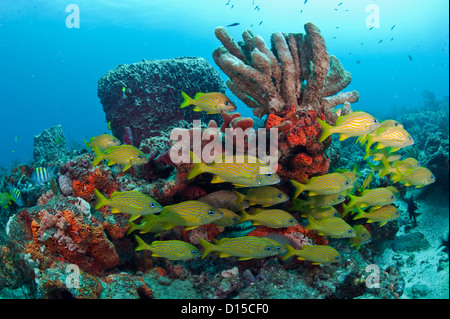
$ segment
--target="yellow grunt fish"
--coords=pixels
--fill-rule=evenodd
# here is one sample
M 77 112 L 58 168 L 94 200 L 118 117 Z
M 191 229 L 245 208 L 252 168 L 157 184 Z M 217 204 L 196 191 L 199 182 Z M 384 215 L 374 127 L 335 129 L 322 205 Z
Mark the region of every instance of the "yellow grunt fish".
M 128 145 L 113 146 L 109 147 L 106 153 L 101 152 L 97 145 L 93 146 L 96 156 L 93 161 L 93 166 L 98 165 L 100 161 L 104 160 L 108 160 L 108 166 L 119 164 L 124 165 L 123 172 L 127 170 L 132 166 L 144 164 L 148 162 L 148 158 L 144 153 L 134 146 Z
M 375 136 L 369 135 L 367 139 L 366 152 L 366 159 L 370 154 L 370 148 L 373 143 L 377 143 L 375 149 L 379 149 L 387 147 L 391 147 L 391 152 L 394 152 L 400 149 L 414 144 L 414 140 L 410 135 L 404 128 L 396 127 L 391 127 L 389 128 L 380 128 Z
M 287 252 L 283 259 L 283 261 L 293 256 L 298 256 L 297 259 L 300 260 L 306 260 L 311 261 L 313 265 L 326 264 L 339 262 L 341 261 L 341 257 L 338 251 L 333 248 L 329 246 L 323 245 L 305 245 L 299 250 L 295 249 L 287 243 L 286 246 Z
M 239 258 L 239 260 L 247 260 L 255 258 L 263 258 L 277 255 L 286 251 L 279 242 L 265 237 L 243 236 L 244 237 L 228 238 L 222 238 L 220 241 L 214 240 L 215 244 L 210 243 L 199 237 L 199 242 L 205 248 L 201 259 L 204 259 L 210 252 L 217 252 L 221 258 L 234 256 Z
M 356 251 L 360 249 L 361 245 L 368 243 L 371 241 L 371 237 L 370 233 L 367 229 L 367 228 L 362 225 L 357 225 L 353 226 L 353 228 L 356 232 L 356 236 L 349 239 L 351 244 L 350 247 L 355 247 Z
M 237 199 L 236 203 L 238 204 L 247 199 L 249 205 L 262 205 L 262 207 L 267 207 L 276 205 L 285 202 L 289 200 L 289 196 L 282 191 L 274 187 L 270 186 L 262 186 L 264 187 L 252 188 L 247 191 L 246 196 L 234 190 L 232 191 L 237 195 Z
M 311 196 L 304 200 L 297 199 L 293 200 L 293 205 L 287 210 L 292 211 L 300 210 L 301 211 L 307 208 L 311 208 L 324 207 L 333 206 L 341 203 L 345 201 L 346 197 L 346 190 L 345 193 L 327 195 L 323 195 Z
M 436 179 L 432 172 L 428 169 L 424 167 L 410 168 L 406 172 L 402 172 L 397 166 L 397 175 L 392 178 L 394 183 L 400 182 L 405 184 L 405 186 L 415 186 L 418 188 L 434 183 Z
M 308 195 L 311 196 L 320 195 L 324 195 L 339 194 L 348 189 L 351 189 L 353 186 L 349 178 L 344 175 L 340 173 L 330 173 L 320 176 L 312 177 L 307 183 L 303 184 L 291 179 L 291 182 L 296 189 L 295 193 L 294 198 L 296 198 L 304 191 L 309 191 Z
M 342 216 L 345 217 L 349 210 L 355 206 L 359 207 L 376 206 L 383 206 L 388 205 L 394 202 L 396 198 L 392 191 L 389 188 L 381 188 L 369 189 L 364 191 L 361 196 L 349 195 L 350 201 L 346 207 L 344 208 L 344 212 Z
M 217 92 L 205 93 L 197 93 L 192 100 L 185 92 L 181 92 L 184 99 L 183 103 L 180 105 L 180 109 L 190 105 L 194 105 L 194 111 L 204 111 L 208 114 L 215 114 L 223 112 L 231 112 L 236 111 L 236 107 L 234 103 L 225 95 L 221 93 Z
M 332 238 L 348 238 L 356 236 L 356 234 L 352 227 L 345 222 L 342 218 L 338 217 L 331 217 L 318 221 L 314 220 L 311 216 L 307 216 L 308 224 L 306 228 L 308 230 L 317 230 L 319 235 L 328 236 Z
M 240 216 L 233 211 L 225 208 L 219 208 L 222 213 L 223 213 L 223 217 L 211 223 L 217 226 L 226 227 L 235 225 L 239 223 Z
M 201 255 L 201 251 L 191 244 L 183 241 L 177 240 L 157 241 L 153 241 L 150 245 L 146 243 L 139 237 L 135 235 L 135 238 L 138 243 L 138 245 L 135 250 L 137 251 L 144 250 L 148 250 L 152 252 L 152 257 L 160 257 L 165 258 L 169 260 L 186 260 L 195 258 L 199 258 Z
M 387 205 L 379 208 L 377 207 L 372 207 L 368 212 L 364 212 L 360 207 L 357 207 L 358 212 L 353 219 L 357 219 L 366 218 L 368 223 L 378 222 L 379 226 L 383 226 L 389 221 L 391 221 L 400 217 L 400 213 L 395 206 L 391 205 Z
M 323 141 L 332 134 L 336 133 L 340 134 L 340 141 L 347 139 L 349 137 L 359 136 L 371 133 L 372 132 L 379 128 L 380 124 L 373 116 L 365 112 L 353 112 L 347 115 L 341 116 L 336 120 L 336 126 L 331 126 L 321 119 L 317 118 L 318 123 L 322 126 L 322 133 L 319 139 L 319 143 Z
M 211 183 L 218 183 L 229 182 L 238 187 L 256 187 L 280 183 L 280 179 L 274 170 L 257 158 L 245 155 L 231 156 L 220 156 L 215 158 L 211 164 L 206 164 L 202 162 L 191 151 L 191 158 L 193 159 L 194 165 L 188 175 L 188 179 L 191 179 L 196 176 L 205 172 L 214 174 L 215 175 L 211 181 Z
M 112 193 L 109 199 L 105 197 L 96 189 L 93 190 L 97 199 L 97 203 L 95 207 L 96 210 L 103 206 L 107 205 L 112 207 L 111 213 L 124 213 L 133 215 L 129 221 L 133 221 L 142 215 L 154 214 L 159 212 L 162 210 L 162 206 L 155 200 L 151 197 L 142 193 L 135 191 L 116 192 Z
M 121 144 L 120 140 L 113 136 L 109 134 L 104 134 L 94 137 L 92 137 L 89 142 L 85 141 L 86 147 L 87 149 L 91 147 L 93 148 L 95 144 L 99 149 L 103 151 L 108 149 L 111 146 L 117 146 Z
M 254 226 L 261 225 L 272 228 L 283 228 L 297 225 L 298 221 L 289 213 L 285 211 L 279 209 L 275 209 L 265 210 L 259 209 L 255 210 L 253 214 L 249 214 L 244 210 L 242 208 L 241 212 L 242 212 L 241 216 L 240 223 L 244 222 L 248 220 L 252 221 Z

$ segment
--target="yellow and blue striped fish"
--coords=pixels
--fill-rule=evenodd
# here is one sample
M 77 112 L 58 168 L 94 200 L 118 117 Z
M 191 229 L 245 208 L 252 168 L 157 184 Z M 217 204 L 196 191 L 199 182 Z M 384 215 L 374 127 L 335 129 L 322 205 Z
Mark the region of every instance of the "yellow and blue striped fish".
M 328 124 L 324 121 L 318 118 L 316 119 L 322 128 L 322 133 L 319 139 L 319 143 L 323 141 L 332 134 L 336 133 L 340 133 L 340 139 L 341 141 L 348 138 L 348 137 L 359 136 L 371 133 L 372 132 L 379 128 L 380 124 L 373 116 L 365 112 L 353 112 L 347 115 L 341 116 L 336 120 L 336 126 L 332 126 Z
M 194 111 L 205 111 L 209 114 L 214 114 L 221 113 L 221 111 L 230 112 L 236 111 L 236 107 L 234 103 L 225 95 L 221 93 L 217 92 L 205 93 L 197 93 L 192 100 L 185 92 L 181 92 L 184 99 L 183 103 L 180 105 L 180 109 L 190 105 L 194 105 Z
M 340 173 L 331 173 L 320 176 L 313 177 L 305 184 L 303 184 L 294 180 L 290 180 L 296 190 L 294 198 L 296 198 L 304 191 L 309 191 L 308 195 L 311 196 L 320 195 L 324 195 L 339 194 L 353 187 L 353 185 L 348 177 Z
M 246 199 L 249 203 L 249 205 L 262 205 L 262 207 L 267 207 L 279 204 L 285 202 L 289 200 L 289 196 L 282 191 L 277 188 L 270 186 L 261 187 L 249 189 L 245 195 L 233 190 L 238 197 L 236 203 L 239 203 Z
M 257 187 L 279 183 L 280 179 L 274 170 L 257 158 L 255 157 L 245 155 L 227 156 L 219 156 L 215 158 L 211 164 L 205 164 L 191 152 L 191 157 L 193 160 L 194 165 L 188 175 L 188 179 L 190 179 L 205 172 L 214 174 L 214 176 L 210 183 L 218 183 L 229 182 L 238 187 Z
M 105 159 L 108 160 L 108 166 L 116 164 L 120 164 L 124 165 L 123 172 L 124 172 L 132 166 L 144 164 L 148 162 L 147 156 L 141 151 L 137 148 L 131 145 L 109 146 L 107 153 L 102 153 L 97 145 L 94 145 L 93 148 L 96 155 L 93 161 L 93 166 L 96 166 L 101 161 Z
M 154 222 L 155 218 L 155 215 L 149 214 L 151 215 L 144 215 L 140 224 L 136 224 L 132 222 L 128 221 L 129 227 L 129 228 L 127 232 L 127 235 L 137 230 L 139 230 L 141 234 L 151 232 L 151 233 L 155 233 L 155 236 L 157 236 L 164 231 L 172 228 L 176 227 L 169 224 L 163 222 L 159 222 L 159 221 Z
M 382 188 L 369 189 L 364 191 L 361 196 L 357 196 L 349 194 L 350 201 L 347 206 L 347 208 L 343 211 L 347 211 L 354 206 L 364 207 L 371 206 L 383 206 L 388 205 L 392 203 L 397 199 L 391 190 L 387 188 L 381 187 Z
M 148 250 L 152 252 L 152 257 L 160 257 L 165 258 L 169 260 L 186 260 L 201 257 L 201 251 L 191 244 L 186 242 L 177 240 L 157 241 L 153 241 L 150 245 L 146 243 L 140 238 L 135 234 L 136 241 L 139 243 L 135 250 L 137 251 L 144 250 Z
M 375 207 L 371 208 L 368 212 L 364 212 L 360 207 L 357 207 L 358 211 L 357 215 L 352 219 L 356 219 L 367 218 L 368 223 L 378 222 L 379 226 L 383 226 L 389 221 L 391 221 L 400 217 L 400 213 L 395 206 L 391 205 L 387 205 L 379 208 Z
M 356 251 L 360 249 L 361 245 L 368 243 L 371 241 L 371 237 L 370 233 L 367 229 L 367 228 L 362 225 L 357 225 L 353 226 L 353 228 L 356 232 L 356 236 L 349 239 L 351 244 L 350 247 L 355 247 Z
M 375 149 L 379 149 L 387 147 L 391 148 L 390 152 L 394 152 L 400 149 L 410 145 L 414 144 L 414 140 L 410 135 L 404 128 L 396 127 L 391 127 L 389 128 L 381 128 L 377 131 L 376 135 L 368 135 L 367 139 L 366 152 L 366 159 L 370 154 L 370 148 L 373 143 L 377 143 Z
M 163 208 L 160 215 L 155 215 L 153 220 L 149 221 L 147 227 L 153 227 L 153 224 L 158 223 L 165 223 L 166 230 L 176 226 L 182 226 L 186 227 L 185 230 L 190 230 L 202 225 L 210 224 L 222 217 L 223 213 L 217 208 L 211 206 L 211 205 L 198 201 L 185 201 L 177 204 L 166 206 Z
M 55 166 L 54 168 L 50 169 L 46 167 L 36 167 L 31 176 L 31 180 L 40 185 L 42 185 L 50 181 L 54 174 Z
M 315 220 L 320 220 L 331 217 L 340 217 L 339 212 L 338 214 L 337 209 L 331 206 L 329 207 L 319 207 L 311 208 L 303 210 L 302 211 L 301 217 L 305 217 L 310 216 Z
M 341 203 L 345 201 L 346 197 L 346 192 L 344 192 L 339 194 L 323 195 L 311 196 L 304 200 L 299 199 L 295 199 L 291 208 L 287 209 L 290 211 L 301 211 L 308 208 L 313 208 L 333 206 Z
M 308 224 L 305 229 L 310 230 L 316 230 L 319 235 L 328 236 L 332 238 L 348 238 L 356 236 L 356 234 L 352 227 L 345 222 L 342 218 L 338 217 L 331 217 L 318 221 L 314 220 L 311 216 L 307 216 Z
M 124 213 L 133 215 L 129 221 L 133 221 L 142 215 L 154 214 L 160 212 L 163 207 L 155 200 L 151 197 L 140 192 L 136 191 L 115 192 L 111 194 L 110 198 L 108 199 L 101 194 L 97 189 L 93 189 L 97 198 L 97 203 L 95 207 L 96 210 L 106 205 L 112 206 L 111 213 Z
M 239 222 L 240 216 L 233 211 L 226 208 L 219 207 L 221 208 L 219 208 L 223 215 L 223 216 L 217 220 L 211 223 L 217 226 L 224 227 L 232 226 L 238 224 Z
M 287 243 L 286 246 L 287 252 L 283 259 L 283 261 L 293 256 L 298 256 L 297 259 L 300 260 L 306 260 L 311 261 L 313 265 L 326 264 L 339 262 L 341 261 L 341 257 L 338 251 L 333 248 L 329 246 L 323 245 L 305 245 L 299 250 L 295 249 Z
M 428 169 L 424 167 L 420 167 L 408 169 L 406 172 L 402 172 L 397 166 L 397 175 L 392 178 L 394 183 L 400 182 L 405 184 L 405 186 L 415 186 L 418 188 L 434 183 L 436 179 L 432 172 Z
M 120 140 L 113 136 L 109 134 L 104 134 L 94 137 L 92 137 L 89 142 L 85 141 L 86 147 L 87 149 L 94 146 L 95 145 L 97 145 L 99 149 L 103 151 L 108 149 L 111 146 L 117 146 L 121 144 Z
M 199 237 L 200 244 L 205 248 L 201 259 L 203 259 L 210 253 L 214 251 L 218 253 L 221 258 L 234 256 L 239 258 L 239 260 L 247 260 L 255 258 L 263 258 L 277 255 L 286 251 L 279 242 L 265 237 L 243 236 L 244 237 L 228 238 L 223 238 L 219 241 L 215 240 L 215 244 L 210 243 Z
M 382 128 L 384 129 L 388 128 L 395 127 L 403 128 L 403 125 L 399 122 L 395 120 L 385 120 L 381 122 L 379 127 L 378 129 Z M 362 146 L 367 140 L 368 135 L 376 135 L 378 130 L 367 135 L 363 135 L 358 137 L 357 141 L 358 143 L 359 141 Z
M 297 225 L 298 221 L 289 213 L 283 210 L 277 209 L 271 209 L 267 210 L 259 209 L 255 210 L 253 214 L 249 214 L 243 209 L 240 211 L 242 212 L 241 216 L 240 223 L 244 222 L 248 220 L 252 221 L 254 226 L 261 225 L 272 228 L 283 228 Z

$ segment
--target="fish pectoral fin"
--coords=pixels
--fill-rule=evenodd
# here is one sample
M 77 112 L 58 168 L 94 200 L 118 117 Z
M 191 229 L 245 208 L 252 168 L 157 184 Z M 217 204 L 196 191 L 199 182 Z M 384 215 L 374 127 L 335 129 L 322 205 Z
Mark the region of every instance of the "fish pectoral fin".
M 162 257 L 160 256 L 156 253 L 152 253 L 152 257 Z
M 199 112 L 203 110 L 197 106 L 196 106 L 192 109 L 197 112 Z
M 118 209 L 114 207 L 112 207 L 111 212 L 111 213 L 116 214 L 116 213 L 120 213 L 122 212 Z
M 241 261 L 248 260 L 249 260 L 253 258 L 254 257 L 241 257 L 237 259 Z
M 317 262 L 313 262 L 312 265 L 320 265 L 322 263 Z
M 220 176 L 216 175 L 214 175 L 213 179 L 212 177 L 211 183 L 221 183 L 225 182 Z
M 308 196 L 314 196 L 319 195 L 317 193 L 313 191 L 309 191 Z
M 340 134 L 340 141 L 344 140 L 348 138 L 349 138 L 349 136 L 345 134 Z
M 107 166 L 111 166 L 115 164 L 117 163 L 112 160 L 108 160 Z
M 124 166 L 122 172 L 124 172 L 129 169 L 132 165 L 131 164 L 127 164 L 125 165 Z
M 131 222 L 139 218 L 141 215 L 134 214 L 132 215 L 131 216 L 128 221 L 129 222 Z
M 263 224 L 259 223 L 261 222 L 253 221 L 253 225 L 255 226 L 259 226 Z
M 388 222 L 386 221 L 382 222 L 380 222 L 379 225 L 379 227 L 385 226 L 384 225 Z
M 220 254 L 219 252 L 219 257 L 223 258 L 230 257 L 231 257 L 231 255 L 221 252 Z
M 306 259 L 300 256 L 296 258 L 298 259 L 296 260 L 306 260 Z

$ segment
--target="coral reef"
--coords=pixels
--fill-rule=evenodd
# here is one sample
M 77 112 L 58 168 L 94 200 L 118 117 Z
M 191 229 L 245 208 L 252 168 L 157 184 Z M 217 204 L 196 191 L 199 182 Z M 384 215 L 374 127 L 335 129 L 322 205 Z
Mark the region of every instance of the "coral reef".
M 203 58 L 196 58 L 184 57 L 165 60 L 145 60 L 141 62 L 128 65 L 121 65 L 102 76 L 98 82 L 98 96 L 105 112 L 107 122 L 111 122 L 112 134 L 123 141 L 125 136 L 132 136 L 132 140 L 128 138 L 127 141 L 138 147 L 143 139 L 153 136 L 158 136 L 171 125 L 176 125 L 176 122 L 183 120 L 201 119 L 203 115 L 199 112 L 194 112 L 189 107 L 182 109 L 178 108 L 182 101 L 181 90 L 192 96 L 199 92 L 224 92 L 225 88 L 218 72 Z M 209 115 L 204 118 L 213 119 L 218 117 Z M 124 131 L 127 127 L 129 132 Z
M 43 163 L 54 163 L 63 160 L 68 155 L 69 151 L 66 145 L 66 140 L 64 136 L 63 130 L 61 125 L 58 125 L 45 130 L 38 135 L 34 136 L 33 154 L 33 158 L 34 162 L 40 165 Z

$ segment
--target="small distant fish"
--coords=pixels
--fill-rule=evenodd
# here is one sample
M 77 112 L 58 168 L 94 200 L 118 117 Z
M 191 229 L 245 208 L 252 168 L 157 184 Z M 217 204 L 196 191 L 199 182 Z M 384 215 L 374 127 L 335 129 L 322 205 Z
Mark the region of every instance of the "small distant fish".
M 244 237 L 228 238 L 223 238 L 219 241 L 215 240 L 215 245 L 199 237 L 199 242 L 205 248 L 201 259 L 204 259 L 209 253 L 214 252 L 219 253 L 219 257 L 223 258 L 232 256 L 239 257 L 239 260 L 247 260 L 255 258 L 263 258 L 277 255 L 281 253 L 285 252 L 285 248 L 278 242 L 269 238 L 249 236 L 242 236 Z
M 387 205 L 382 207 L 372 207 L 368 212 L 364 212 L 360 207 L 357 207 L 358 212 L 353 219 L 357 219 L 366 218 L 368 223 L 378 222 L 380 227 L 384 225 L 389 221 L 391 221 L 400 217 L 400 213 L 395 206 L 391 205 Z
M 408 59 L 412 62 L 413 59 L 411 55 L 408 55 Z
M 407 186 L 415 186 L 418 188 L 434 183 L 436 179 L 432 172 L 428 169 L 424 167 L 418 167 L 416 168 L 412 168 L 403 173 L 397 168 L 398 173 L 393 179 L 393 183 L 399 182 L 403 183 Z
M 149 219 L 147 227 L 152 227 L 152 224 L 164 222 L 167 230 L 177 226 L 181 226 L 185 227 L 185 230 L 190 230 L 202 225 L 209 224 L 217 220 L 223 216 L 223 213 L 217 208 L 211 206 L 211 205 L 198 201 L 185 201 L 180 203 L 167 206 L 165 206 L 159 215 L 153 215 Z
M 50 178 L 53 176 L 55 168 L 49 169 L 46 167 L 36 167 L 31 176 L 31 180 L 40 185 L 42 185 L 50 181 Z
M 345 222 L 342 218 L 338 217 L 332 217 L 317 221 L 310 216 L 308 216 L 308 226 L 304 229 L 311 230 L 316 230 L 319 235 L 328 236 L 332 238 L 346 238 L 355 237 L 356 233 L 350 225 Z
M 368 243 L 371 241 L 371 237 L 370 233 L 367 229 L 367 228 L 362 225 L 357 225 L 353 226 L 353 228 L 356 232 L 356 236 L 349 239 L 351 244 L 350 247 L 355 247 L 356 251 L 360 249 L 361 245 Z
M 218 114 L 222 111 L 231 112 L 236 111 L 236 107 L 234 103 L 225 95 L 221 93 L 217 92 L 205 93 L 197 93 L 192 100 L 185 92 L 181 92 L 184 100 L 180 106 L 180 109 L 190 105 L 194 106 L 193 110 L 197 112 L 204 111 L 208 114 Z
M 394 39 L 393 36 L 390 40 L 391 41 L 395 40 Z
M 338 173 L 329 173 L 324 175 L 312 177 L 312 178 L 304 184 L 291 179 L 291 182 L 295 188 L 295 193 L 294 198 L 296 198 L 304 191 L 309 191 L 308 195 L 311 196 L 320 195 L 324 195 L 339 194 L 348 189 L 352 188 L 353 186 L 351 182 L 345 175 Z
M 237 197 L 236 203 L 238 204 L 247 199 L 249 205 L 262 205 L 262 207 L 267 207 L 279 204 L 285 202 L 289 200 L 289 196 L 285 193 L 277 188 L 270 186 L 264 186 L 262 187 L 252 188 L 247 191 L 246 195 L 241 194 L 235 190 L 233 190 Z
M 328 124 L 324 121 L 318 118 L 316 119 L 322 128 L 322 133 L 319 139 L 319 142 L 323 142 L 329 135 L 337 133 L 340 134 L 340 141 L 344 140 L 350 137 L 358 136 L 368 134 L 374 131 L 379 127 L 380 123 L 371 115 L 365 112 L 357 111 L 358 112 L 353 112 L 347 115 L 341 116 L 336 120 L 336 125 L 332 126 Z
M 308 0 L 305 0 L 304 3 L 305 4 L 306 4 Z
M 18 144 L 18 136 L 15 136 L 14 140 L 16 144 L 17 142 Z
M 337 5 L 339 6 L 343 4 L 344 3 L 342 2 Z
M 369 31 L 373 29 L 375 27 L 373 26 L 369 28 Z
M 5 209 L 7 208 L 10 203 L 11 205 L 11 198 L 10 194 L 9 194 L 5 192 L 4 193 L 0 193 L 0 207 L 1 207 Z
M 259 8 L 260 9 L 258 5 L 254 8 L 254 10 L 258 10 L 259 12 Z
M 144 242 L 142 239 L 135 235 L 135 238 L 138 243 L 138 245 L 135 250 L 137 251 L 144 250 L 148 250 L 152 252 L 152 257 L 160 257 L 165 258 L 169 260 L 186 260 L 201 257 L 201 251 L 191 244 L 183 241 L 177 240 L 157 241 L 153 241 L 150 245 Z
M 326 264 L 340 262 L 342 258 L 337 250 L 329 246 L 323 245 L 305 245 L 299 250 L 295 249 L 287 243 L 286 246 L 287 252 L 283 259 L 283 261 L 293 256 L 298 256 L 297 259 L 300 260 L 306 260 L 311 261 L 313 265 Z
M 363 41 L 362 43 L 361 41 L 360 45 L 364 45 Z
M 360 64 L 361 62 L 362 61 L 358 60 L 357 59 L 356 64 Z
M 384 39 L 382 39 L 378 41 L 378 44 L 384 41 L 382 40 Z
M 271 228 L 282 228 L 294 226 L 298 224 L 298 221 L 289 213 L 285 211 L 278 209 L 268 209 L 270 210 L 257 209 L 254 213 L 250 215 L 246 211 L 242 209 L 241 214 L 240 223 L 244 222 L 248 220 L 252 221 L 254 226 L 262 225 Z
M 390 30 L 392 31 L 395 27 L 397 25 L 394 24 L 391 28 Z
M 111 146 L 117 146 L 121 144 L 121 141 L 115 137 L 109 134 L 103 134 L 95 137 L 91 137 L 90 141 L 88 142 L 84 141 L 88 150 L 91 146 L 93 148 L 94 145 L 97 145 L 99 149 L 103 151 L 107 149 Z
M 218 157 L 210 164 L 205 164 L 191 152 L 191 156 L 194 164 L 188 175 L 188 179 L 192 179 L 196 176 L 206 172 L 214 174 L 214 176 L 210 183 L 220 183 L 229 182 L 238 187 L 257 187 L 276 184 L 280 182 L 280 178 L 274 170 L 257 158 L 245 155 L 227 156 L 220 156 L 220 161 Z
M 229 1 L 225 4 L 228 5 L 229 5 L 230 1 L 231 0 L 227 0 Z
M 331 39 L 336 39 L 338 37 L 335 36 Z
M 137 148 L 131 145 L 110 146 L 105 154 L 101 152 L 97 145 L 94 145 L 94 151 L 96 156 L 93 161 L 93 166 L 98 165 L 100 161 L 104 160 L 108 160 L 108 166 L 119 164 L 124 165 L 122 172 L 124 172 L 132 166 L 144 164 L 148 162 L 147 156 L 141 151 Z
M 300 15 L 303 11 L 303 10 L 302 8 L 300 11 Z
M 231 10 L 234 6 L 234 5 L 233 3 L 232 6 L 230 8 Z
M 154 214 L 160 212 L 163 208 L 156 200 L 149 196 L 137 191 L 113 192 L 108 200 L 107 198 L 96 189 L 93 190 L 97 199 L 97 203 L 95 206 L 96 210 L 103 206 L 107 205 L 112 207 L 111 213 L 124 213 L 133 215 L 129 221 L 132 221 L 136 219 L 140 216 L 144 216 L 150 214 Z
M 264 21 L 259 21 L 261 22 L 257 25 L 261 25 L 263 22 Z
M 240 25 L 240 23 L 236 22 L 228 25 L 225 26 L 227 27 L 231 27 Z
M 336 8 L 333 9 L 336 11 L 338 11 L 338 9 Z
M 341 27 L 337 26 L 336 29 L 339 29 Z

